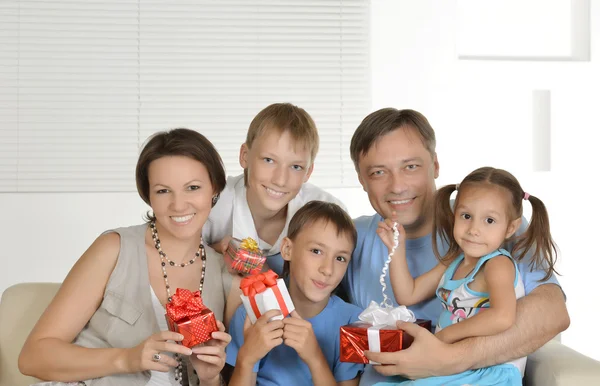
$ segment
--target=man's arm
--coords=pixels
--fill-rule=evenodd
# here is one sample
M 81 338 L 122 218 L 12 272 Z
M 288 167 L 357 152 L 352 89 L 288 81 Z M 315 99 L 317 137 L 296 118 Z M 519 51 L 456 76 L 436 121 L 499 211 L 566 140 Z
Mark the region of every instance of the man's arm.
M 465 350 L 468 354 L 464 358 L 465 362 L 464 369 L 475 369 L 507 362 L 531 354 L 558 334 L 568 328 L 570 321 L 563 292 L 559 286 L 552 284 L 539 285 L 528 295 L 520 299 L 517 303 L 517 317 L 514 325 L 506 331 L 497 335 L 466 339 L 455 344 L 463 346 L 461 350 Z
M 366 352 L 366 358 L 387 365 L 373 366 L 382 375 L 403 375 L 412 379 L 434 376 L 455 374 L 470 369 L 475 369 L 502 363 L 525 356 L 533 352 L 569 326 L 570 322 L 563 293 L 559 286 L 551 284 L 545 284 L 539 286 L 528 295 L 518 300 L 516 320 L 514 325 L 504 332 L 493 336 L 489 336 L 468 338 L 453 344 L 445 344 L 430 333 L 416 325 L 409 323 L 400 324 L 402 328 L 415 337 L 414 341 L 410 348 L 393 353 L 378 353 Z

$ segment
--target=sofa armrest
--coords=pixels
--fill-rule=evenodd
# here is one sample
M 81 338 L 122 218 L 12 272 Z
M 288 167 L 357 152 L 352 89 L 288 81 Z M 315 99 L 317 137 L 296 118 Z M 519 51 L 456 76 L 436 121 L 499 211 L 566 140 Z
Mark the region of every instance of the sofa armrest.
M 552 340 L 528 357 L 525 374 L 524 385 L 531 386 L 573 386 L 600 385 L 600 362 L 592 359 L 554 340 Z

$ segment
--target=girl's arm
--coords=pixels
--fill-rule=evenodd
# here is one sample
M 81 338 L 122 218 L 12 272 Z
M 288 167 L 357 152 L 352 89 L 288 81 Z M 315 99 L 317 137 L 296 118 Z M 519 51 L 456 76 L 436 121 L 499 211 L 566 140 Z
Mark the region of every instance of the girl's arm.
M 515 321 L 516 313 L 516 304 L 517 300 L 514 288 L 515 272 L 515 267 L 513 262 L 508 256 L 498 256 L 486 262 L 483 268 L 483 278 L 488 292 L 490 296 L 490 305 L 489 309 L 482 310 L 476 315 L 460 322 L 447 327 L 436 334 L 443 342 L 452 343 L 470 337 L 495 335 L 509 329 Z
M 434 268 L 415 279 L 410 274 L 406 259 L 406 251 L 404 245 L 400 245 L 396 251 L 390 264 L 390 279 L 394 295 L 397 303 L 401 305 L 409 306 L 434 297 L 439 282 L 447 268 L 444 264 L 438 263 Z
M 120 236 L 116 233 L 107 233 L 97 238 L 72 268 L 62 284 L 58 292 L 33 329 L 26 341 L 19 357 L 19 369 L 23 374 L 33 376 L 40 379 L 67 382 L 83 380 L 121 373 L 130 373 L 142 371 L 152 366 L 157 370 L 165 371 L 169 368 L 166 363 L 161 364 L 151 361 L 152 354 L 143 352 L 145 348 L 144 343 L 132 349 L 113 348 L 100 349 L 94 348 L 85 348 L 71 343 L 82 330 L 101 304 L 107 282 L 116 264 L 120 248 Z M 156 344 L 161 345 L 162 351 L 178 352 L 184 355 L 189 354 L 192 350 L 174 343 L 158 342 L 161 338 L 181 340 L 179 333 L 163 332 L 153 338 Z M 164 358 L 168 361 L 173 358 Z
M 399 243 L 390 263 L 390 280 L 395 298 L 398 304 L 409 306 L 434 297 L 439 282 L 447 267 L 441 263 L 426 273 L 414 279 L 409 270 L 406 259 L 405 232 L 402 226 L 398 224 L 399 238 Z M 392 250 L 394 241 L 393 220 L 387 219 L 379 224 L 377 232 L 390 253 Z

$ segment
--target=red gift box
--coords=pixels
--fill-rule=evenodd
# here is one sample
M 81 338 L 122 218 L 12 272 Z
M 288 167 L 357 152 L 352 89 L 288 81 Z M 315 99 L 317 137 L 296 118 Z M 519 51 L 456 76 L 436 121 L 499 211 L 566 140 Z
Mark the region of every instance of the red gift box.
M 240 273 L 253 275 L 260 273 L 264 264 L 266 259 L 259 248 L 257 242 L 249 237 L 242 240 L 236 238 L 232 238 L 228 245 L 224 258 L 228 266 L 233 270 Z
M 207 341 L 211 339 L 212 332 L 219 330 L 213 312 L 204 305 L 199 291 L 193 292 L 186 289 L 178 288 L 173 296 L 171 301 L 166 306 L 166 319 L 169 330 L 182 334 L 185 338 L 180 343 L 189 348 Z
M 398 330 L 391 326 L 385 326 L 380 329 L 370 331 L 378 335 L 379 345 L 378 351 L 369 345 L 369 328 L 373 327 L 372 324 L 364 322 L 356 322 L 351 324 L 340 327 L 340 362 L 362 363 L 366 364 L 370 363 L 364 354 L 364 351 L 395 352 L 409 347 L 414 338 L 402 330 Z M 431 332 L 431 320 L 416 319 L 415 323 Z M 377 342 L 371 342 L 371 344 L 377 345 Z

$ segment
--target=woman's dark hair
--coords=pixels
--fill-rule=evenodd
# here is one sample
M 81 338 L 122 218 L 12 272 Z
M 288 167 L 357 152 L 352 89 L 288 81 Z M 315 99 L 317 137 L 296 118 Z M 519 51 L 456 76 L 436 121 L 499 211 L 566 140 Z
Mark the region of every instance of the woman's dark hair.
M 146 204 L 150 205 L 149 192 L 149 181 L 148 172 L 150 164 L 154 161 L 163 157 L 170 156 L 185 156 L 200 162 L 205 166 L 208 172 L 212 187 L 214 191 L 214 195 L 218 197 L 226 185 L 226 176 L 222 160 L 214 146 L 205 136 L 196 131 L 184 128 L 177 128 L 172 130 L 155 133 L 148 139 L 139 156 L 136 168 L 136 184 L 139 195 Z M 147 216 L 150 221 L 155 220 L 154 215 L 149 212 Z M 213 200 L 213 206 L 217 202 Z

